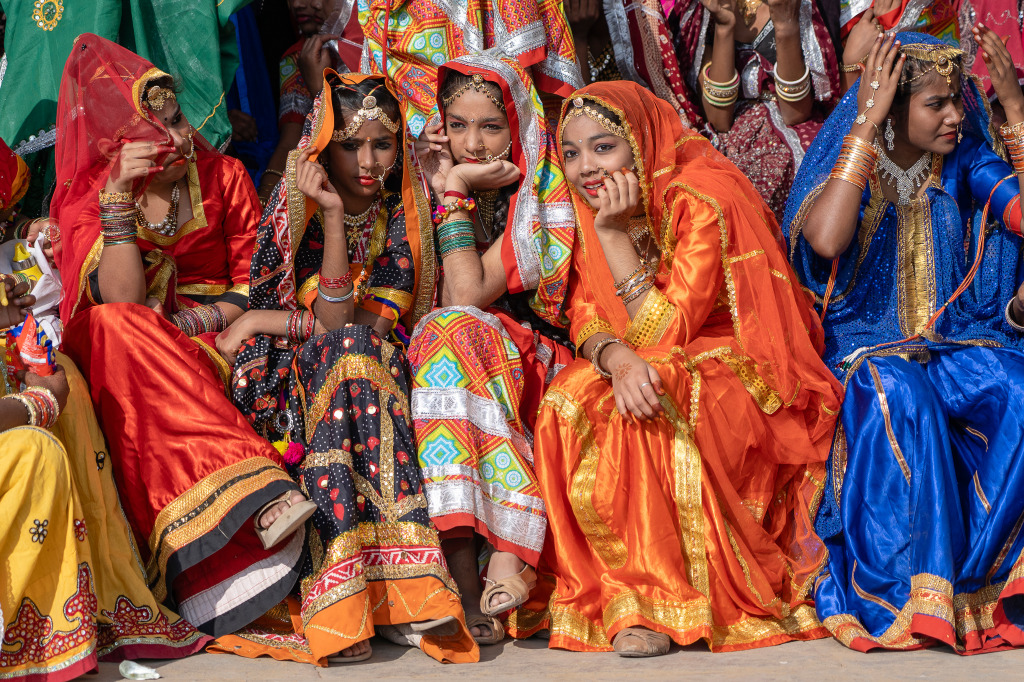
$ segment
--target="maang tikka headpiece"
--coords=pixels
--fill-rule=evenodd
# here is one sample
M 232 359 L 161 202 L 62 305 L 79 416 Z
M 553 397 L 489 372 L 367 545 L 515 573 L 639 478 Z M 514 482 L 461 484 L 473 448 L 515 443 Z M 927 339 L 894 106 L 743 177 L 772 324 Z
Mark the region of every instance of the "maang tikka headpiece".
M 597 109 L 587 104 L 583 97 L 575 97 L 572 101 L 573 106 L 566 112 L 566 120 L 574 117 L 585 116 L 595 121 L 610 133 L 624 139 L 628 139 L 628 134 L 623 126 L 616 123 Z
M 952 74 L 954 70 L 961 68 L 959 61 L 963 54 L 962 50 L 945 44 L 934 45 L 928 44 L 914 44 L 901 46 L 900 51 L 908 56 L 924 61 L 934 63 L 932 67 L 905 81 L 909 83 L 927 74 L 933 69 L 946 79 L 947 86 L 952 87 Z
M 168 101 L 172 100 L 176 100 L 176 94 L 168 88 L 158 85 L 154 85 L 146 90 L 146 101 L 151 111 L 159 111 L 163 109 Z
M 458 89 L 451 95 L 443 99 L 444 106 L 448 107 L 452 102 L 470 89 L 473 89 L 483 94 L 494 103 L 499 110 L 504 111 L 506 108 L 503 102 L 496 98 L 486 84 L 487 83 L 481 74 L 473 74 L 471 80 Z
M 353 137 L 366 121 L 379 120 L 389 132 L 397 134 L 399 127 L 399 123 L 391 120 L 383 110 L 379 107 L 376 97 L 371 94 L 364 97 L 361 108 L 355 112 L 351 120 L 342 131 L 335 130 L 331 139 L 337 142 L 345 141 Z

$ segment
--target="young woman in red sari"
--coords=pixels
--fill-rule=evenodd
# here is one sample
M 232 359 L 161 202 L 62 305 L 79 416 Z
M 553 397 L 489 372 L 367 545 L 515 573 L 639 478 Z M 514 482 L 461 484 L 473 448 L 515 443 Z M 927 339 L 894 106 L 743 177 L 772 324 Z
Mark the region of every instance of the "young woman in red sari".
M 820 325 L 786 261 L 777 224 L 749 181 L 702 137 L 683 128 L 672 106 L 632 82 L 590 84 L 564 103 L 559 132 L 559 145 L 579 224 L 567 311 L 580 357 L 555 378 L 541 405 L 535 434 L 537 475 L 547 507 L 557 582 L 549 607 L 550 646 L 580 651 L 616 651 L 625 657 L 665 654 L 672 640 L 683 646 L 702 638 L 717 652 L 827 636 L 807 596 L 826 555 L 812 528 L 842 390 L 819 357 L 824 344 Z
M 245 625 L 279 602 L 295 583 L 303 546 L 302 522 L 315 510 L 285 471 L 277 451 L 254 432 L 224 392 L 228 368 L 212 345 L 214 336 L 247 306 L 248 272 L 259 215 L 258 200 L 242 165 L 208 148 L 179 110 L 169 76 L 130 52 L 93 34 L 83 34 L 76 42 L 64 72 L 58 109 L 57 188 L 50 211 L 60 228 L 52 232 L 65 289 L 61 309 L 65 349 L 89 380 L 94 403 L 108 438 L 118 487 L 126 514 L 147 561 L 148 580 L 155 595 L 205 632 L 219 636 Z

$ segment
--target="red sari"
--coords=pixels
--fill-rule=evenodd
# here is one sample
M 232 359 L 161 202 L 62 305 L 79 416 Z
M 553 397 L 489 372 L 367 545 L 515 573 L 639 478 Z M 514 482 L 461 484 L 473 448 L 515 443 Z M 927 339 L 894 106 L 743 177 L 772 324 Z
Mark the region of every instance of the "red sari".
M 128 50 L 87 33 L 77 40 L 63 77 L 58 114 L 57 187 L 51 210 L 61 228 L 54 255 L 64 275 L 64 298 L 61 305 L 65 349 L 88 379 L 99 419 L 107 435 L 123 507 L 147 563 L 148 584 L 159 601 L 165 601 L 201 630 L 218 636 L 244 626 L 282 600 L 296 580 L 304 532 L 270 550 L 263 549 L 254 531 L 251 517 L 263 505 L 296 486 L 284 469 L 277 451 L 254 432 L 224 392 L 229 369 L 212 346 L 212 333 L 191 340 L 168 320 L 148 307 L 131 303 L 102 304 L 96 277 L 103 246 L 96 193 L 105 185 L 112 161 L 106 154 L 126 139 L 168 141 L 168 131 L 152 118 L 140 97 L 150 80 L 166 76 Z M 178 309 L 221 300 L 247 306 L 249 266 L 259 214 L 258 200 L 241 164 L 206 147 L 188 168 L 188 197 L 194 217 L 168 238 L 141 228 L 137 244 L 146 269 L 147 296 L 159 299 L 168 315 Z
M 616 411 L 611 382 L 598 375 L 586 359 L 578 359 L 557 376 L 541 403 L 535 435 L 535 467 L 548 512 L 550 536 L 549 558 L 557 580 L 546 614 L 522 609 L 509 621 L 517 636 L 548 625 L 551 647 L 604 652 L 620 630 L 638 625 L 666 634 L 682 646 L 703 638 L 717 652 L 828 636 L 815 615 L 808 593 L 827 556 L 812 524 L 824 479 L 826 462 L 842 390 L 820 358 L 822 330 L 787 263 L 778 226 L 748 180 L 695 132 L 683 129 L 674 108 L 634 82 L 596 83 L 576 93 L 616 113 L 629 133 L 644 194 L 649 226 L 662 251 L 655 285 L 632 320 L 618 296 L 594 226 L 595 210 L 580 196 L 573 197 L 579 225 L 568 312 L 577 347 L 598 331 L 616 335 L 656 368 L 663 382 L 665 417 L 632 424 Z

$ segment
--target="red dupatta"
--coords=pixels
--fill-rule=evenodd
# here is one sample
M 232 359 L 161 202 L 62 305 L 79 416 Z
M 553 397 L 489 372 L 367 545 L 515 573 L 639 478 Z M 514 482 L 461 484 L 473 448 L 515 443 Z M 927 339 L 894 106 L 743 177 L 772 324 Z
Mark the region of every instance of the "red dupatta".
M 87 286 L 87 274 L 98 261 L 102 250 L 101 227 L 98 220 L 80 221 L 90 204 L 98 202 L 98 192 L 104 187 L 122 144 L 128 141 L 150 141 L 172 145 L 172 138 L 164 125 L 152 115 L 142 98 L 149 81 L 170 77 L 138 55 L 100 36 L 86 33 L 77 38 L 65 66 L 58 99 L 56 156 L 56 187 L 49 214 L 59 229 L 51 232 L 54 237 L 54 258 L 63 275 L 64 295 L 60 305 L 61 320 L 66 324 L 79 308 L 80 299 Z M 198 133 L 194 139 L 199 149 L 213 149 Z M 144 191 L 148 179 L 135 188 L 136 196 Z

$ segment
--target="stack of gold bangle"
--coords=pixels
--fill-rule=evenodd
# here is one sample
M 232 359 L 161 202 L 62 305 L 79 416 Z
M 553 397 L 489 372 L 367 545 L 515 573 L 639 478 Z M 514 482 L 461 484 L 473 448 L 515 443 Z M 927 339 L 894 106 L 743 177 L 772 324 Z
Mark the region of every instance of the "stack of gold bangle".
M 730 81 L 722 83 L 711 80 L 708 74 L 711 64 L 710 60 L 704 67 L 702 71 L 702 89 L 705 99 L 714 106 L 722 108 L 732 106 L 738 99 L 740 83 L 739 74 L 734 71 L 734 76 Z
M 1010 158 L 1015 174 L 1024 174 L 1024 122 L 1020 122 L 1012 125 L 1008 123 L 1004 124 L 1000 127 L 1000 134 L 1003 140 Z
M 852 135 L 846 135 L 844 139 L 837 161 L 830 174 L 830 178 L 842 180 L 855 185 L 862 191 L 866 188 L 870 175 L 874 169 L 877 156 L 877 152 L 871 144 L 860 138 Z
M 642 295 L 653 286 L 654 276 L 649 267 L 647 262 L 641 262 L 637 268 L 625 278 L 619 282 L 615 282 L 616 290 L 616 295 L 623 299 L 623 303 L 628 303 Z

